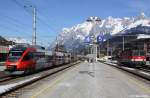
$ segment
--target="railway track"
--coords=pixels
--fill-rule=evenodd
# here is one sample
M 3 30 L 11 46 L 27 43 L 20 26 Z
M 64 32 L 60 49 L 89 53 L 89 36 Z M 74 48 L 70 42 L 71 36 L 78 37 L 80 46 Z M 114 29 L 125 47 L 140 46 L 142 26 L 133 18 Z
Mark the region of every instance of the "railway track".
M 0 84 L 3 82 L 8 81 L 16 78 L 12 77 L 8 76 L 10 77 L 7 77 L 0 79 Z
M 15 78 L 16 77 L 12 77 L 8 74 L 7 74 L 3 71 L 4 72 L 0 72 L 0 84 L 3 82 L 8 81 Z
M 141 68 L 139 69 L 146 72 L 150 72 L 150 69 Z
M 56 73 L 60 72 L 73 66 L 78 64 L 79 63 L 81 62 L 77 62 L 75 63 L 74 63 L 66 65 L 56 68 L 54 68 L 54 69 L 50 71 L 51 70 L 48 70 L 42 73 L 31 76 L 29 77 L 31 78 L 27 77 L 29 79 L 25 79 L 17 78 L 16 80 L 14 79 L 16 81 L 11 82 L 6 85 L 0 85 L 0 90 L 3 88 L 5 88 L 4 90 L 0 92 L 0 98 L 6 98 L 11 96 L 12 97 L 17 98 L 13 96 L 15 96 L 21 93 L 23 89 L 24 88 L 25 88 L 34 83 L 39 81 L 40 80 L 41 80 Z M 7 89 L 5 87 L 5 86 L 9 86 L 7 85 L 11 86 Z

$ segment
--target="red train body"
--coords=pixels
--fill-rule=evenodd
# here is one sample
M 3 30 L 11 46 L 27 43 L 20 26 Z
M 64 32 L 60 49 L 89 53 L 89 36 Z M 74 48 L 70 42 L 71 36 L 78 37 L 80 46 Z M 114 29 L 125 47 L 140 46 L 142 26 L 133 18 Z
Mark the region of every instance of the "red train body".
M 146 61 L 146 55 L 145 51 L 141 50 L 124 50 L 126 51 L 122 51 L 118 57 L 119 66 L 120 65 L 122 65 L 130 67 L 141 67 L 145 65 Z
M 63 64 L 70 63 L 71 59 L 69 55 L 69 53 L 65 53 L 65 54 L 61 52 L 57 52 L 45 51 L 47 50 L 40 48 L 42 47 L 26 46 L 28 47 L 21 46 L 17 46 L 13 48 L 9 51 L 9 54 L 5 64 L 6 68 L 7 71 L 12 72 L 19 72 L 28 73 L 36 71 L 34 70 L 39 70 L 48 68 L 54 65 L 59 65 Z

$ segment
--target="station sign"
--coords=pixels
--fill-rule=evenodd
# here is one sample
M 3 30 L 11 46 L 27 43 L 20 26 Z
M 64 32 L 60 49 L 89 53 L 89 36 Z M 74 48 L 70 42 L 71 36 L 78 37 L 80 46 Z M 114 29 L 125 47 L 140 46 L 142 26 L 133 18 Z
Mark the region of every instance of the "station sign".
M 91 43 L 91 38 L 92 37 L 89 36 L 85 37 L 84 43 Z
M 102 41 L 103 43 L 103 38 L 104 40 L 103 35 L 98 35 L 97 38 L 97 42 L 101 43 Z

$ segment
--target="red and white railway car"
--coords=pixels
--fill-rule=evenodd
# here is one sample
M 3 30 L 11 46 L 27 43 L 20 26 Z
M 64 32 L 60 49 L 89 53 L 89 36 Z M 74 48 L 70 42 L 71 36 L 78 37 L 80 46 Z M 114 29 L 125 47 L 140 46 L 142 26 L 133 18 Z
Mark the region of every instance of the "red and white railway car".
M 124 50 L 126 51 L 122 51 L 119 56 L 118 59 L 118 61 L 120 64 L 121 65 L 132 67 L 141 67 L 145 66 L 146 60 L 146 55 L 145 51 L 141 50 Z
M 71 62 L 71 53 L 64 53 L 64 63 L 67 64 Z
M 26 73 L 31 72 L 35 70 L 44 69 L 49 67 L 52 66 L 51 57 L 52 59 L 52 52 L 46 51 L 45 50 L 45 49 L 38 47 L 31 46 L 27 45 L 28 46 L 21 45 L 19 45 L 15 47 L 10 50 L 9 53 L 8 57 L 5 64 L 6 68 L 7 71 L 12 72 L 21 71 Z
M 55 66 L 60 65 L 64 64 L 64 59 L 63 61 L 64 53 L 60 52 L 54 52 L 53 55 L 53 59 L 52 59 L 53 61 L 53 65 L 57 65 Z

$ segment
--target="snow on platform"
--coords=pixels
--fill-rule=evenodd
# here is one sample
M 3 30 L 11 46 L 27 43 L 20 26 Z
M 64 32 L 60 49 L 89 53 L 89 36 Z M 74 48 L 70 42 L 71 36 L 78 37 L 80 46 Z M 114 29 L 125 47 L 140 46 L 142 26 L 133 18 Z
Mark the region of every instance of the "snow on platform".
M 16 83 L 4 85 L 0 85 L 0 95 L 13 89 L 13 88 L 17 88 L 16 87 L 25 83 L 27 83 L 31 81 L 40 77 L 41 76 L 37 77 L 34 77 L 27 79 L 23 81 L 20 81 Z

